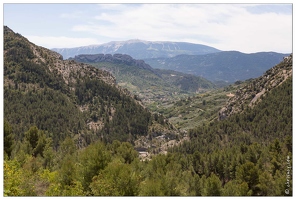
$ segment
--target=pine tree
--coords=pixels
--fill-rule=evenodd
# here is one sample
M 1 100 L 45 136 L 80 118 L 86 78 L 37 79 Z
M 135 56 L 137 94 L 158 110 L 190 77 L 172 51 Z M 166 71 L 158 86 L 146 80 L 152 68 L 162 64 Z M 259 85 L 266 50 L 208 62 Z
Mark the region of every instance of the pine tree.
M 37 146 L 39 137 L 38 136 L 38 128 L 36 126 L 32 126 L 25 134 L 25 139 L 29 142 L 31 149 L 37 148 L 35 147 Z
M 78 154 L 78 161 L 77 165 L 79 166 L 78 169 L 78 174 L 79 180 L 86 191 L 90 190 L 89 189 L 89 185 L 92 181 L 92 178 L 100 173 L 100 171 L 104 169 L 107 166 L 111 159 L 111 155 L 109 151 L 108 152 L 104 144 L 100 142 L 96 142 L 96 143 L 90 145 Z
M 138 194 L 139 184 L 139 175 L 133 171 L 129 164 L 122 163 L 119 159 L 115 159 L 115 160 L 108 164 L 108 165 L 105 169 L 101 171 L 99 175 L 94 177 L 90 185 L 91 190 L 94 196 L 135 196 Z
M 246 163 L 237 167 L 236 174 L 237 179 L 242 182 L 246 182 L 248 185 L 249 189 L 251 189 L 253 193 L 252 195 L 258 195 L 256 194 L 257 190 L 257 185 L 259 181 L 259 179 L 258 168 L 252 162 L 248 161 Z
M 221 196 L 222 194 L 222 185 L 220 179 L 213 173 L 211 173 L 210 177 L 207 178 L 205 184 L 204 193 L 201 195 L 206 196 Z
M 14 142 L 14 136 L 12 132 L 12 129 L 9 123 L 5 120 L 4 121 L 4 151 L 10 159 L 12 151 L 13 150 Z

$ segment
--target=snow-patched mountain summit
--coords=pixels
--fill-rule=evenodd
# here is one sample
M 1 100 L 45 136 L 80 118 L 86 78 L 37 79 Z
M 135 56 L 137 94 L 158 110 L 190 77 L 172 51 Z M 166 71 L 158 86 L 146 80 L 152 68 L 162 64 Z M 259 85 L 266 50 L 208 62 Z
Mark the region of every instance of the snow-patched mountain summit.
M 154 58 L 165 57 L 165 58 L 183 54 L 192 55 L 202 55 L 212 53 L 220 52 L 220 50 L 214 48 L 209 46 L 184 42 L 178 42 L 156 41 L 145 41 L 136 39 L 136 40 L 119 41 L 115 41 L 99 45 L 94 45 L 72 48 L 55 48 L 51 50 L 55 51 L 59 53 L 66 59 L 70 57 L 74 57 L 75 55 L 86 54 L 101 54 L 99 53 L 107 54 L 114 54 L 116 53 L 127 54 L 131 56 L 136 59 L 141 59 Z

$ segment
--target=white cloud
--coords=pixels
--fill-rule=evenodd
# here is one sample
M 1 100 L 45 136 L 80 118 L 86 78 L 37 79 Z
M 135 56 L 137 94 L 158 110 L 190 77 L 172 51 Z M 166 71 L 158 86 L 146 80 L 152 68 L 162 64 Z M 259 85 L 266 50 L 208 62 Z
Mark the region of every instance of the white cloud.
M 262 5 L 254 4 L 78 4 L 71 4 L 71 7 L 65 4 L 51 13 L 43 7 L 37 13 L 29 15 L 20 14 L 17 18 L 19 20 L 10 22 L 12 28 L 17 27 L 17 32 L 19 32 L 36 44 L 50 48 L 57 47 L 73 47 L 106 43 L 112 41 L 119 41 L 131 39 L 138 39 L 156 41 L 178 41 L 189 42 L 207 45 L 223 50 L 236 50 L 248 53 L 263 51 L 272 51 L 288 53 L 292 52 L 292 5 L 276 4 L 266 4 Z M 40 16 L 40 12 L 47 14 Z M 15 19 L 7 16 L 7 19 Z
M 79 19 L 83 16 L 84 12 L 78 11 L 79 12 L 68 13 L 64 13 L 60 14 L 61 19 L 62 18 L 69 19 Z
M 132 4 L 116 3 L 109 3 L 105 4 L 101 3 L 99 4 L 97 4 L 97 6 L 99 9 L 111 11 L 120 11 L 124 10 L 129 9 L 134 6 L 131 5 L 137 6 L 136 5 L 138 4 Z
M 93 24 L 81 24 L 73 26 L 73 31 L 81 31 L 91 33 L 112 40 L 140 39 L 149 40 L 188 41 L 212 46 L 224 50 L 238 50 L 244 52 L 271 51 L 287 52 L 292 52 L 292 13 L 289 14 L 268 12 L 263 12 L 251 13 L 246 9 L 257 5 L 251 4 L 246 5 L 242 4 L 146 4 L 128 5 L 109 4 L 99 5 L 100 11 L 94 18 Z
M 101 42 L 94 38 L 79 38 L 61 37 L 41 36 L 25 36 L 29 39 L 28 40 L 34 43 L 47 48 L 69 48 L 83 46 L 91 45 L 101 43 Z

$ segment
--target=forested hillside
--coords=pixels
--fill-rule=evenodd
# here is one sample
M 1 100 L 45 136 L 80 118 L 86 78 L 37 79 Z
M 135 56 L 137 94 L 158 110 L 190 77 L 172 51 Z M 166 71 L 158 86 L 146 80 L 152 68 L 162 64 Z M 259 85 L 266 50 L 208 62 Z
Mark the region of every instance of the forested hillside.
M 171 70 L 166 70 L 154 69 L 147 64 L 142 60 L 137 60 L 128 55 L 122 54 L 96 54 L 92 55 L 80 55 L 70 58 L 76 61 L 93 65 L 94 67 L 108 71 L 114 75 L 118 84 L 127 89 L 140 98 L 146 106 L 154 102 L 163 102 L 174 99 L 191 95 L 197 93 L 206 91 L 215 88 L 214 84 L 204 78 L 178 72 Z
M 242 112 L 246 107 L 252 107 L 262 100 L 259 98 L 263 96 L 267 93 L 280 85 L 285 82 L 288 78 L 292 77 L 292 55 L 285 57 L 283 61 L 268 70 L 261 76 L 255 79 L 249 80 L 249 84 L 244 85 L 237 90 L 228 101 L 224 107 L 220 110 L 219 115 L 219 119 L 223 119 L 228 116 L 234 113 Z
M 291 89 L 292 85 L 290 78 L 261 101 L 258 106 L 243 113 L 233 115 L 228 119 L 189 131 L 191 140 L 170 150 L 169 154 L 154 156 L 151 161 L 139 161 L 137 153 L 129 143 L 121 143 L 117 141 L 107 145 L 101 142 L 94 143 L 83 149 L 77 150 L 72 139 L 68 138 L 62 142 L 60 148 L 56 151 L 52 150 L 47 143 L 43 149 L 38 148 L 40 143 L 30 139 L 34 133 L 42 136 L 44 141 L 50 141 L 50 139 L 43 136 L 41 131 L 32 127 L 26 134 L 25 144 L 28 151 L 33 153 L 25 156 L 19 153 L 15 155 L 13 159 L 6 159 L 4 163 L 4 176 L 5 186 L 4 195 L 81 196 L 87 195 L 96 196 L 132 196 L 136 195 L 145 196 L 220 196 L 279 196 L 292 195 L 292 180 L 291 176 L 292 162 L 292 132 L 291 101 L 292 96 Z M 6 145 L 11 143 L 11 127 L 5 123 Z M 9 152 L 8 145 L 5 150 Z
M 192 164 L 194 171 L 202 177 L 209 177 L 212 183 L 209 183 L 209 187 L 216 192 L 217 195 L 267 195 L 271 196 L 282 195 L 292 195 L 292 185 L 290 173 L 292 162 L 292 79 L 290 78 L 281 85 L 266 95 L 260 103 L 252 109 L 249 108 L 242 113 L 232 115 L 228 119 L 197 128 L 189 131 L 190 138 L 190 142 L 185 142 L 180 146 L 173 149 L 172 152 L 178 152 L 186 155 L 192 158 Z
M 63 61 L 60 55 L 43 48 L 37 46 L 31 43 L 20 35 L 15 33 L 7 27 L 4 27 L 4 114 L 5 118 L 11 125 L 17 140 L 22 140 L 26 131 L 33 126 L 37 127 L 53 139 L 54 146 L 57 147 L 59 142 L 69 136 L 75 138 L 76 143 L 81 147 L 99 139 L 111 143 L 114 139 L 122 141 L 133 141 L 139 136 L 145 136 L 151 133 L 150 126 L 157 123 L 154 118 L 147 109 L 143 108 L 140 101 L 136 100 L 128 91 L 117 86 L 115 79 L 111 74 L 105 71 L 99 70 L 91 66 L 71 61 Z
M 138 98 L 116 85 L 116 81 L 110 73 L 85 64 L 72 61 L 63 61 L 60 55 L 43 48 L 36 46 L 20 35 L 15 33 L 7 27 L 4 27 L 4 143 L 3 185 L 4 196 L 292 196 L 292 64 L 292 55 L 257 79 L 247 82 L 243 88 L 256 91 L 247 94 L 256 94 L 251 98 L 257 97 L 255 102 L 227 116 L 222 120 L 213 120 L 201 124 L 184 135 L 178 132 L 161 114 L 152 114 L 142 106 Z M 155 153 L 141 160 L 135 147 L 140 151 L 152 151 Z M 255 95 L 262 91 L 261 86 L 265 88 L 264 95 Z M 198 106 L 208 103 L 204 98 Z M 161 143 L 161 149 L 154 145 Z

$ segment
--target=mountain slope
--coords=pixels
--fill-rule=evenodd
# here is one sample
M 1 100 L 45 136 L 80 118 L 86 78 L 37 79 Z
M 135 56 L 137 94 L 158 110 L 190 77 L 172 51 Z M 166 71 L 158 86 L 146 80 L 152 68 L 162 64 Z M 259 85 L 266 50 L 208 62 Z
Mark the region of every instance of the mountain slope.
M 195 55 L 199 55 L 217 52 L 221 51 L 220 50 L 207 46 L 203 45 L 183 42 L 159 42 L 136 40 L 127 40 L 129 41 L 111 42 L 100 45 L 95 45 L 73 48 L 55 48 L 51 50 L 58 52 L 65 58 L 74 57 L 75 55 L 86 54 L 101 54 L 99 53 L 108 54 L 114 54 L 116 53 L 127 54 L 131 56 L 136 59 L 152 58 L 165 57 L 171 57 L 182 54 Z
M 246 54 L 234 51 L 229 51 L 227 52 L 219 52 L 210 54 L 202 55 L 181 55 L 171 58 L 165 58 L 145 59 L 145 62 L 154 68 L 165 69 L 169 69 L 182 72 L 184 73 L 188 73 L 203 77 L 213 82 L 218 81 L 225 81 L 231 83 L 240 80 L 242 81 L 251 78 L 255 78 L 263 74 L 267 70 L 281 61 L 283 57 L 289 54 L 283 54 L 271 52 L 263 52 L 250 54 Z
M 225 104 L 229 98 L 230 95 L 235 92 L 239 85 L 230 85 L 229 87 L 223 88 L 214 89 L 203 93 L 196 94 L 186 98 L 182 98 L 181 100 L 174 100 L 163 103 L 157 102 L 149 106 L 150 110 L 158 112 L 162 114 L 177 128 L 181 130 L 189 130 L 202 125 L 207 124 L 217 119 L 217 114 Z
M 151 128 L 154 124 L 162 123 L 162 127 L 170 132 L 169 125 L 160 120 L 157 123 L 154 118 L 147 109 L 143 108 L 140 101 L 135 100 L 131 94 L 126 90 L 116 85 L 115 79 L 109 72 L 103 71 L 82 63 L 77 63 L 72 60 L 63 61 L 61 55 L 44 48 L 35 45 L 19 34 L 14 33 L 10 28 L 4 27 L 4 117 L 12 126 L 17 140 L 22 140 L 25 131 L 35 125 L 40 129 L 47 132 L 48 136 L 52 137 L 55 147 L 67 136 L 73 137 L 79 146 L 84 146 L 95 140 L 100 139 L 109 142 L 114 140 L 127 141 L 133 142 L 138 136 L 145 136 L 153 132 Z
M 251 81 L 245 86 L 238 89 L 233 96 L 228 101 L 225 107 L 222 108 L 219 113 L 219 119 L 223 119 L 235 113 L 241 112 L 249 107 L 253 107 L 259 102 L 260 102 L 262 97 L 263 97 L 270 91 L 284 83 L 288 78 L 292 77 L 292 62 L 293 60 L 292 55 L 285 57 L 283 61 L 265 72 L 263 75 Z
M 285 57 L 283 61 L 265 72 L 264 75 L 254 79 L 250 79 L 243 82 L 237 82 L 226 87 L 213 90 L 176 101 L 169 101 L 165 103 L 155 103 L 149 107 L 154 111 L 156 110 L 164 115 L 173 124 L 177 127 L 186 130 L 216 121 L 217 119 L 222 120 L 236 113 L 239 113 L 255 106 L 261 101 L 264 96 L 272 90 L 285 82 L 288 78 L 292 76 L 292 55 Z
M 142 196 L 293 196 L 292 167 L 292 135 L 292 55 L 257 79 L 247 82 L 244 93 L 254 97 L 246 101 L 247 105 L 252 102 L 251 106 L 242 112 L 232 114 L 224 120 L 212 122 L 188 131 L 189 139 L 179 139 L 162 115 L 151 116 L 138 102 L 131 98 L 128 92 L 116 86 L 114 77 L 110 73 L 99 70 L 85 64 L 62 60 L 60 55 L 35 45 L 6 27 L 4 27 L 4 134 L 3 190 L 4 196 Z M 154 155 L 150 161 L 140 162 L 132 144 L 115 141 L 111 144 L 105 144 L 99 140 L 83 148 L 82 142 L 87 143 L 102 136 L 108 141 L 115 138 L 123 141 L 138 136 L 139 151 L 144 151 L 150 148 L 157 153 L 161 151 L 166 155 Z M 153 147 L 157 143 L 161 143 L 160 150 Z M 19 139 L 23 132 L 18 129 L 25 130 L 24 139 Z M 267 90 L 260 97 L 255 94 L 262 94 L 263 89 Z M 145 125 L 146 121 L 152 122 L 150 126 Z M 142 135 L 147 128 L 148 135 Z M 90 126 L 89 130 L 80 126 Z M 24 127 L 31 126 L 27 132 Z M 14 140 L 19 141 L 14 146 Z M 54 130 L 57 126 L 61 130 Z M 148 138 L 154 138 L 148 142 Z
M 209 190 L 200 190 L 202 195 L 211 195 L 238 196 L 292 196 L 292 184 L 291 177 L 286 175 L 291 173 L 291 163 L 293 142 L 292 121 L 292 77 L 288 73 L 292 66 L 292 55 L 281 63 L 270 70 L 263 76 L 254 81 L 247 84 L 246 89 L 257 91 L 252 86 L 259 82 L 259 84 L 266 83 L 268 88 L 274 84 L 278 85 L 269 90 L 257 100 L 252 109 L 248 108 L 241 112 L 234 113 L 224 120 L 213 122 L 193 129 L 188 132 L 190 140 L 186 141 L 179 146 L 173 148 L 170 152 L 188 156 L 192 160 L 194 172 L 200 176 L 201 188 L 203 188 L 205 178 L 209 177 L 205 187 L 209 187 Z M 219 187 L 211 187 L 212 182 Z M 265 81 L 260 81 L 261 78 L 267 80 Z
M 145 103 L 149 104 L 150 101 L 158 101 L 162 99 L 165 100 L 184 94 L 194 93 L 210 89 L 214 87 L 212 83 L 203 78 L 177 72 L 170 70 L 161 70 L 152 68 L 142 60 L 137 60 L 128 55 L 116 54 L 112 55 L 108 54 L 97 54 L 93 55 L 79 55 L 74 57 L 74 60 L 78 62 L 82 62 L 90 64 L 98 68 L 106 70 L 112 73 L 116 78 L 119 85 L 126 88 L 134 94 L 139 96 L 143 101 Z

